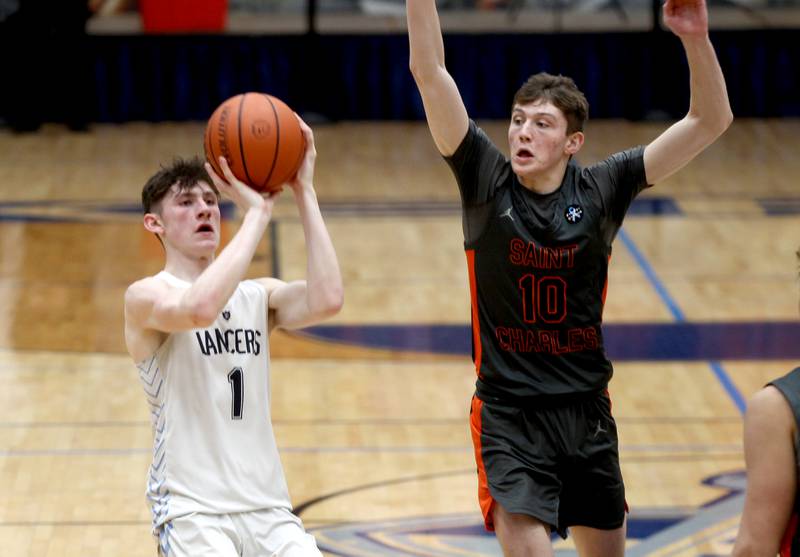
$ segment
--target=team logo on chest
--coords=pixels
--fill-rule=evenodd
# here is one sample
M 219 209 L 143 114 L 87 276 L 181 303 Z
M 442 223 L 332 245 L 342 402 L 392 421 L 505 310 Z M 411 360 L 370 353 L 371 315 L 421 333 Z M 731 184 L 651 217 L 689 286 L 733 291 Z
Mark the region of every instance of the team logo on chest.
M 572 224 L 575 224 L 581 221 L 583 217 L 583 209 L 579 206 L 574 204 L 568 206 L 565 211 L 565 217 L 568 222 Z
M 222 316 L 227 322 L 230 318 L 231 314 L 229 310 L 225 310 L 222 312 Z

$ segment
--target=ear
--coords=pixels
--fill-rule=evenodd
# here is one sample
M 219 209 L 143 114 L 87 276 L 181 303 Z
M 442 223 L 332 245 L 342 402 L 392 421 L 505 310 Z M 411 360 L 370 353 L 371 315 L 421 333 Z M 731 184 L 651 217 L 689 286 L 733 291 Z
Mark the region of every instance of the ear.
M 584 142 L 584 136 L 583 132 L 575 132 L 568 137 L 565 147 L 565 153 L 571 156 L 577 153 L 581 148 Z
M 143 218 L 143 223 L 146 230 L 153 233 L 158 235 L 162 235 L 164 231 L 164 226 L 161 220 L 161 217 L 156 213 L 146 213 Z

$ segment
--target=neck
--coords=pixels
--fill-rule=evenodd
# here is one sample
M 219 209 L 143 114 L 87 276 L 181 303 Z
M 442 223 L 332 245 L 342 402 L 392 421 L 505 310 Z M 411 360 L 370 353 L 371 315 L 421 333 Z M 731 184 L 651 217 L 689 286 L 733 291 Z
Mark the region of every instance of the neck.
M 557 190 L 562 184 L 566 171 L 567 166 L 569 162 L 570 158 L 564 158 L 555 165 L 536 174 L 521 175 L 517 175 L 519 182 L 526 188 L 535 193 L 543 195 L 551 193 Z
M 191 256 L 176 251 L 167 254 L 167 259 L 164 270 L 176 277 L 193 283 L 213 261 L 215 257 L 213 253 L 209 256 L 200 256 L 202 257 Z

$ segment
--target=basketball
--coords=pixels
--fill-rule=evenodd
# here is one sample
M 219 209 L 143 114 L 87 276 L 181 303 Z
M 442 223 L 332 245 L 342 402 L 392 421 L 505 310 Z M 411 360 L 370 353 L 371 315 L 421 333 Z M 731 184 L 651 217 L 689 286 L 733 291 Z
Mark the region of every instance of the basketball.
M 279 99 L 268 94 L 249 92 L 232 97 L 223 102 L 213 113 L 209 119 L 205 131 L 204 146 L 206 158 L 219 176 L 223 176 L 219 163 L 219 156 L 225 157 L 234 175 L 240 180 L 258 191 L 273 191 L 295 175 L 303 159 L 305 148 L 305 142 L 298 120 L 291 108 Z

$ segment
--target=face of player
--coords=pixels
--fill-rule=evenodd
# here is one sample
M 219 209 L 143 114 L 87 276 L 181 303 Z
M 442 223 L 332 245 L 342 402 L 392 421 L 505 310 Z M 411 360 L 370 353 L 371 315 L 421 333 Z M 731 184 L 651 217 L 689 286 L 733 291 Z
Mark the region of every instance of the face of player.
M 522 105 L 518 104 L 513 107 L 508 133 L 512 169 L 525 184 L 525 178 L 535 178 L 546 174 L 579 150 L 583 142 L 583 135 L 580 131 L 567 135 L 567 120 L 563 112 L 549 101 L 542 100 Z
M 161 234 L 164 242 L 191 256 L 207 257 L 216 251 L 220 240 L 220 210 L 217 196 L 208 184 L 201 181 L 191 188 L 181 190 L 175 185 L 162 200 L 160 213 L 163 230 Z

